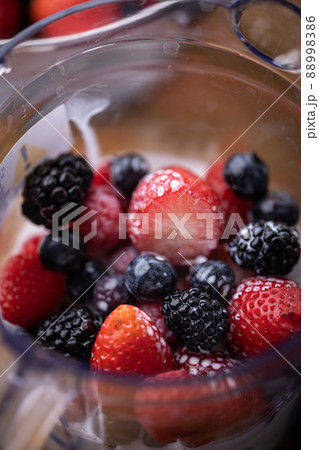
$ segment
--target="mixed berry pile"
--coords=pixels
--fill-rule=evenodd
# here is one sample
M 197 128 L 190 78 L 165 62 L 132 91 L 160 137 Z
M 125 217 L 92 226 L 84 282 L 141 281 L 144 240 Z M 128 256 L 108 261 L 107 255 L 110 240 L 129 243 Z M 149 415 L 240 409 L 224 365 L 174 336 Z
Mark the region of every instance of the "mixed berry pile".
M 11 256 L 2 269 L 0 283 L 0 301 L 3 319 L 28 330 L 45 351 L 56 350 L 65 356 L 81 360 L 95 371 L 148 377 L 146 385 L 138 394 L 145 407 L 136 411 L 142 425 L 160 442 L 183 436 L 183 430 L 174 428 L 172 436 L 163 422 L 160 408 L 151 405 L 173 393 L 167 389 L 159 394 L 147 383 L 151 380 L 176 380 L 193 377 L 214 377 L 218 373 L 228 373 L 256 354 L 267 351 L 300 331 L 300 286 L 286 277 L 298 261 L 300 253 L 299 234 L 295 226 L 298 219 L 298 205 L 288 193 L 268 191 L 269 169 L 256 154 L 238 153 L 211 166 L 204 181 L 185 167 L 171 166 L 150 173 L 150 165 L 142 156 L 135 154 L 119 156 L 104 164 L 94 174 L 84 159 L 68 153 L 41 164 L 28 175 L 23 193 L 22 211 L 28 219 L 47 228 L 26 241 L 19 254 Z M 68 224 L 68 243 L 63 238 L 65 229 L 51 230 L 53 214 L 72 202 L 95 211 L 95 216 L 78 226 Z M 260 392 L 252 390 L 245 394 L 247 398 L 235 397 L 227 408 L 241 415 L 258 410 L 265 400 Z M 241 218 L 243 225 L 235 235 L 225 237 L 225 228 L 234 213 Z M 126 239 L 120 239 L 119 214 L 129 212 Z M 196 427 L 198 418 L 192 413 L 182 429 Z M 187 388 L 177 395 L 187 398 L 198 395 Z M 223 406 L 214 404 L 214 412 L 206 408 L 207 420 Z M 96 235 L 85 241 L 96 220 Z M 202 219 L 211 213 L 215 213 L 214 222 Z M 78 245 L 74 247 L 74 239 L 79 230 Z M 145 215 L 148 221 L 146 227 L 142 219 Z

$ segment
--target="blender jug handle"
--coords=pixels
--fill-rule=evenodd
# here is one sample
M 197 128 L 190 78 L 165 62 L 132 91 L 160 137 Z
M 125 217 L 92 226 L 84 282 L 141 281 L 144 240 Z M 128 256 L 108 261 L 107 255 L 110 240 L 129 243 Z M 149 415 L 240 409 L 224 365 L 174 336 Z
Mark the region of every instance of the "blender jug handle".
M 7 450 L 40 450 L 47 440 L 52 430 L 74 396 L 71 391 L 63 390 L 54 379 L 54 375 L 44 375 L 40 372 L 37 372 L 28 365 L 25 360 L 21 360 L 14 369 L 4 374 L 0 379 L 0 431 L 1 441 L 0 448 Z M 1 369 L 5 368 L 3 362 L 7 362 L 5 357 L 2 360 Z

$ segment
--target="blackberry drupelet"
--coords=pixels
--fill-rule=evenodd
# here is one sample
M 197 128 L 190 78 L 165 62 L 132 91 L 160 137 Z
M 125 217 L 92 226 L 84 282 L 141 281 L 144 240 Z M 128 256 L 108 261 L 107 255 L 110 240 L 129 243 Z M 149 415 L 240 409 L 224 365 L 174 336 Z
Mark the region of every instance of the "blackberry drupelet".
M 167 295 L 171 293 L 175 287 L 177 278 L 176 273 L 172 265 L 163 257 L 159 255 L 151 253 L 143 253 L 132 260 L 126 271 L 125 278 L 125 285 L 127 289 L 132 295 L 138 299 L 145 300 L 162 299 Z
M 68 229 L 68 245 L 63 243 L 62 242 L 63 233 L 61 229 L 57 235 L 58 240 L 56 241 L 52 239 L 53 237 L 51 233 L 43 238 L 39 247 L 39 257 L 44 267 L 49 270 L 55 272 L 71 272 L 80 270 L 84 262 L 85 250 L 84 239 L 79 235 L 75 236 L 79 238 L 79 249 L 74 248 L 74 235 L 72 231 Z
M 103 321 L 100 315 L 92 312 L 88 307 L 75 305 L 68 310 L 65 314 L 58 313 L 50 317 L 41 324 L 34 332 L 40 343 L 52 350 L 54 349 L 63 353 L 65 357 L 74 357 L 89 361 L 93 344 L 102 325 Z
M 61 155 L 55 159 L 48 160 L 38 166 L 26 177 L 23 193 L 22 213 L 33 222 L 40 225 L 44 225 L 50 229 L 52 219 L 52 215 L 70 203 L 82 204 L 84 199 L 91 184 L 93 174 L 91 169 L 83 158 L 69 153 Z
M 134 190 L 141 179 L 148 173 L 150 168 L 148 163 L 141 155 L 135 154 L 127 154 L 112 159 L 110 163 L 111 175 L 111 180 L 115 185 L 119 189 L 126 195 L 131 195 Z
M 74 300 L 80 299 L 80 301 L 91 301 L 93 296 L 94 282 L 105 272 L 106 268 L 100 261 L 91 259 L 93 260 L 87 260 L 83 265 L 78 271 L 68 273 L 66 276 L 66 286 L 70 297 Z
M 232 240 L 229 246 L 229 254 L 236 264 L 244 268 L 251 269 L 259 275 L 283 275 L 288 274 L 299 260 L 300 254 L 299 234 L 296 229 L 287 225 L 287 224 L 270 221 L 251 223 L 239 231 L 238 235 Z
M 209 294 L 198 289 L 192 289 L 185 291 L 176 291 L 171 295 L 166 297 L 163 304 L 162 311 L 166 325 L 180 341 L 190 350 L 197 353 L 204 351 L 210 351 L 225 335 L 228 328 L 228 317 L 226 308 L 217 300 L 213 299 Z
M 266 193 L 268 181 L 268 166 L 255 154 L 239 153 L 230 157 L 227 161 L 224 168 L 224 178 L 234 192 L 241 197 L 256 199 Z
M 254 203 L 251 210 L 252 216 L 253 221 L 256 222 L 261 220 L 270 221 L 284 222 L 288 225 L 294 225 L 297 223 L 299 215 L 299 209 L 297 204 L 293 197 L 287 193 L 283 192 L 269 192 L 255 203 Z
M 121 304 L 129 304 L 134 305 L 136 302 L 135 298 L 130 295 L 126 288 L 124 284 L 124 276 L 119 274 L 113 273 L 111 274 L 107 274 L 100 278 L 94 287 L 93 299 L 93 303 L 95 307 L 103 316 L 105 318 L 118 306 Z
M 230 297 L 235 281 L 234 273 L 231 267 L 223 261 L 213 260 L 209 260 L 197 265 L 190 269 L 190 287 L 199 289 L 199 290 L 207 292 L 213 299 L 216 299 L 222 302 Z

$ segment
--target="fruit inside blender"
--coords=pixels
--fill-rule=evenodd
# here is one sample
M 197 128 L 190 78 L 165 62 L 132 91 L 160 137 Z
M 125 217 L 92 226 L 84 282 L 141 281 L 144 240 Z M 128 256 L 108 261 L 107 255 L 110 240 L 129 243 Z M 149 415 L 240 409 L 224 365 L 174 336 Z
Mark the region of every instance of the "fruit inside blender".
M 219 432 L 210 429 L 213 410 L 216 428 L 224 429 L 218 421 L 225 415 L 224 404 L 216 414 L 217 401 L 204 405 L 198 420 L 191 414 L 194 425 L 186 432 L 180 421 L 173 431 L 158 419 L 165 409 L 150 406 L 159 400 L 147 383 L 160 382 L 165 388 L 161 394 L 168 402 L 172 393 L 166 384 L 201 377 L 211 380 L 223 373 L 226 377 L 238 366 L 246 367 L 246 360 L 275 349 L 280 344 L 294 337 L 300 330 L 299 244 L 298 240 L 299 170 L 299 108 L 291 99 L 283 97 L 267 113 L 262 114 L 276 99 L 276 92 L 257 82 L 235 76 L 226 70 L 216 69 L 213 76 L 204 71 L 200 74 L 201 84 L 193 72 L 168 68 L 165 81 L 148 87 L 141 97 L 139 83 L 135 80 L 128 87 L 135 93 L 126 106 L 111 103 L 85 125 L 93 129 L 99 145 L 99 161 L 90 159 L 90 144 L 73 122 L 74 150 L 53 159 L 46 159 L 27 174 L 23 192 L 10 208 L 0 234 L 1 275 L 0 298 L 4 319 L 26 330 L 48 352 L 57 351 L 66 358 L 74 358 L 89 366 L 93 372 L 125 374 L 147 380 L 137 392 L 135 414 L 139 423 L 155 441 L 165 443 L 181 439 L 185 445 L 202 445 L 213 441 Z M 62 242 L 62 229 L 52 230 L 52 215 L 72 202 L 98 214 L 81 224 L 79 249 L 72 247 L 77 229 L 71 226 L 68 234 L 69 246 Z M 222 421 L 238 432 L 237 423 L 267 408 L 267 395 L 259 389 L 245 392 L 245 399 L 235 395 L 234 408 L 240 410 L 238 417 L 229 416 Z M 125 218 L 126 239 L 119 239 L 119 214 L 145 214 L 150 222 L 145 232 L 140 218 Z M 196 400 L 196 395 L 209 396 L 204 385 L 186 393 L 181 389 L 177 401 Z M 234 213 L 240 216 L 235 233 L 222 237 Z M 222 214 L 215 218 L 214 235 L 210 234 L 209 219 L 198 219 L 197 214 Z M 96 219 L 97 233 L 84 243 Z M 26 282 L 23 273 L 30 273 Z M 57 240 L 51 238 L 56 230 Z M 238 406 L 245 403 L 244 411 Z

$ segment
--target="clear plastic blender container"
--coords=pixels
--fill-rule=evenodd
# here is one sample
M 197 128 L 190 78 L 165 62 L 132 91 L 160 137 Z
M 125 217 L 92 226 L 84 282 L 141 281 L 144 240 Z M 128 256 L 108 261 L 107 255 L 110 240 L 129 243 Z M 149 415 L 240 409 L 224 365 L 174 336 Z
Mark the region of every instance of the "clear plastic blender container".
M 0 248 L 1 264 L 17 247 L 29 226 L 19 211 L 20 192 L 24 176 L 42 158 L 72 148 L 92 159 L 92 149 L 70 115 L 70 102 L 80 98 L 92 103 L 104 98 L 105 107 L 90 119 L 90 125 L 96 134 L 100 158 L 129 151 L 145 154 L 154 168 L 181 161 L 200 172 L 223 153 L 229 156 L 238 151 L 253 151 L 259 154 L 271 168 L 270 188 L 287 191 L 300 201 L 300 105 L 298 48 L 298 8 L 287 2 L 192 2 L 164 1 L 152 5 L 132 15 L 69 37 L 46 37 L 43 29 L 33 28 L 0 49 L 2 58 L 0 91 L 5 99 L 0 111 L 1 142 L 0 151 L 0 173 L 7 184 L 2 181 Z M 65 360 L 60 355 L 44 352 L 24 333 L 2 322 L 1 327 L 2 350 L 0 384 L 1 444 L 4 449 L 70 448 L 75 449 L 129 448 L 141 449 L 159 446 L 139 424 L 136 412 L 140 381 L 131 377 L 95 376 L 79 363 Z M 173 384 L 175 390 L 189 388 L 190 396 L 186 404 L 177 401 L 167 405 L 168 412 L 177 410 L 186 415 L 194 408 L 229 402 L 240 394 L 244 398 L 254 389 L 261 390 L 266 401 L 257 411 L 251 411 L 231 423 L 225 419 L 224 425 L 215 430 L 214 423 L 220 419 L 213 416 L 206 428 L 166 445 L 166 449 L 199 448 L 212 449 L 275 449 L 292 422 L 298 403 L 300 379 L 299 336 L 289 342 L 250 361 L 244 369 L 217 376 L 213 382 L 204 379 Z M 21 147 L 27 146 L 29 166 L 21 164 Z M 298 267 L 291 277 L 299 280 Z M 281 35 L 285 23 L 285 40 Z M 155 385 L 154 389 L 163 389 L 162 385 Z M 73 16 L 87 14 L 85 10 Z

